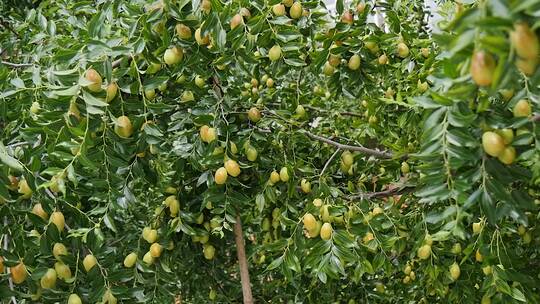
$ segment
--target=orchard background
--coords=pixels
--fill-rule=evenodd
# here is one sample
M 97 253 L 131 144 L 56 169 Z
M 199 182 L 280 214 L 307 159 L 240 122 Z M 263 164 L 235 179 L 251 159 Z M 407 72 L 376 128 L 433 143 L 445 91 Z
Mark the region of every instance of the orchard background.
M 430 9 L 420 0 L 337 1 L 331 13 L 322 1 L 254 0 L 71 1 L 67 0 L 13 1 L 0 2 L 0 217 L 1 221 L 0 300 L 4 303 L 252 303 L 540 303 L 540 141 L 539 54 L 540 0 L 437 1 L 441 21 L 435 34 L 428 25 Z

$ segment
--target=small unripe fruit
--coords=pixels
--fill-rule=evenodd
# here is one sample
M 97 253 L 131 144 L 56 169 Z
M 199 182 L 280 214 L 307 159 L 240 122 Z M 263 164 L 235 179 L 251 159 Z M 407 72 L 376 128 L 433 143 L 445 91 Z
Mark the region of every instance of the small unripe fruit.
M 397 44 L 397 52 L 399 57 L 404 58 L 408 56 L 409 54 L 409 49 L 407 45 L 405 43 L 401 42 Z
M 49 221 L 54 224 L 57 228 L 59 232 L 62 232 L 64 230 L 65 224 L 65 219 L 63 213 L 59 211 L 56 211 L 51 214 Z
M 304 117 L 306 112 L 304 107 L 301 104 L 297 105 L 297 106 L 295 110 L 296 114 L 300 117 Z
M 362 14 L 364 12 L 366 5 L 364 2 L 360 2 L 356 7 L 356 10 L 358 14 Z
M 287 167 L 282 167 L 279 174 L 280 178 L 281 181 L 283 182 L 287 182 L 289 180 L 289 176 Z
M 253 162 L 254 161 L 256 160 L 258 156 L 258 152 L 257 151 L 254 147 L 250 146 L 246 149 L 246 155 L 248 160 Z
M 26 267 L 22 261 L 16 265 L 12 267 L 11 266 L 9 272 L 10 270 L 12 280 L 14 284 L 19 284 L 23 283 L 26 279 L 27 278 L 27 274 Z
M 85 74 L 85 78 L 92 83 L 87 86 L 88 90 L 92 91 L 93 92 L 97 92 L 101 91 L 102 79 L 101 75 L 94 69 L 88 69 Z
M 317 198 L 312 201 L 314 202 L 312 202 L 315 207 L 320 207 L 324 204 L 323 203 L 322 199 L 318 198 Z
M 509 146 L 505 148 L 498 156 L 499 161 L 507 165 L 509 165 L 513 163 L 515 159 L 516 155 L 516 151 L 514 147 L 510 146 Z
M 33 206 L 32 213 L 38 216 L 44 220 L 48 220 L 49 216 L 48 214 L 43 208 L 41 204 L 42 203 L 38 203 Z
M 320 235 L 321 239 L 325 240 L 329 240 L 330 239 L 332 235 L 333 229 L 330 223 L 324 223 L 321 228 L 320 233 Z
M 348 64 L 349 69 L 354 70 L 360 69 L 359 68 L 361 63 L 361 59 L 359 55 L 357 54 L 355 54 L 349 59 Z
M 179 63 L 183 58 L 183 51 L 181 48 L 177 47 L 173 47 L 168 49 L 167 49 L 164 54 L 164 61 L 168 66 L 173 65 Z
M 55 264 L 55 268 L 54 268 L 57 274 L 58 278 L 59 278 L 65 281 L 71 279 L 72 276 L 70 268 L 65 264 L 61 262 L 56 262 Z
M 515 117 L 527 117 L 531 115 L 532 111 L 530 104 L 527 99 L 520 99 L 515 105 L 513 109 L 514 118 Z
M 270 177 L 270 182 L 273 184 L 275 184 L 279 182 L 280 180 L 280 176 L 278 172 L 274 170 L 274 171 L 271 172 Z
M 276 61 L 280 59 L 281 57 L 281 48 L 279 45 L 275 45 L 271 48 L 270 49 L 268 53 L 268 56 L 271 61 Z
M 227 172 L 226 168 L 222 167 L 220 167 L 215 173 L 214 179 L 215 179 L 216 184 L 221 185 L 226 183 L 228 175 Z
M 230 22 L 231 31 L 237 27 L 242 24 L 243 25 L 244 23 L 242 15 L 238 14 L 237 14 L 233 16 Z
M 171 196 L 167 198 L 169 199 L 169 203 L 168 205 L 170 213 L 172 217 L 176 217 L 178 215 L 180 207 L 180 202 L 176 198 L 175 196 Z M 170 200 L 169 198 L 173 197 Z
M 145 227 L 144 229 L 143 227 L 142 235 L 143 239 L 144 239 L 149 243 L 154 243 L 157 239 L 157 230 L 153 229 L 152 229 L 149 227 Z
M 429 258 L 431 254 L 431 246 L 427 244 L 425 244 L 418 249 L 417 254 L 420 259 L 424 260 Z
M 301 182 L 301 189 L 304 193 L 308 193 L 311 192 L 311 186 L 310 182 L 305 179 L 302 179 Z
M 410 169 L 410 167 L 408 163 L 406 162 L 402 162 L 401 167 L 401 171 L 404 175 L 405 174 L 409 173 Z
M 196 86 L 200 88 L 203 88 L 205 86 L 206 82 L 206 80 L 199 75 L 196 76 L 194 81 Z
M 117 135 L 123 138 L 129 138 L 133 133 L 133 128 L 130 119 L 126 116 L 122 116 L 118 117 L 114 127 L 114 130 Z
M 38 104 L 40 103 L 35 101 L 33 102 L 32 103 L 32 104 L 30 108 L 30 112 L 34 114 L 37 114 L 41 108 L 40 104 Z
M 261 115 L 259 110 L 257 108 L 253 107 L 248 111 L 248 117 L 252 122 L 256 123 L 261 119 Z
M 133 253 L 128 254 L 125 258 L 123 263 L 126 268 L 130 268 L 134 266 L 137 260 L 137 255 L 135 252 L 131 252 Z
M 342 161 L 345 166 L 350 167 L 354 162 L 354 158 L 351 152 L 347 151 L 346 151 L 342 153 L 341 157 Z
M 214 246 L 210 244 L 206 244 L 203 250 L 203 254 L 204 256 L 207 260 L 211 260 L 214 258 L 215 254 L 215 250 Z
M 194 101 L 194 96 L 192 91 L 187 90 L 183 92 L 181 96 L 181 101 L 185 103 L 186 102 Z
M 175 28 L 176 30 L 176 32 L 179 38 L 186 40 L 191 38 L 192 32 L 191 34 L 191 29 L 187 26 L 183 24 L 177 24 Z
M 147 74 L 154 74 L 161 70 L 161 64 L 159 63 L 150 63 L 146 71 Z
M 303 218 L 303 220 L 304 228 L 309 231 L 315 230 L 317 226 L 317 222 L 314 216 L 310 213 L 306 213 Z
M 335 68 L 327 61 L 323 67 L 323 74 L 327 76 L 330 76 L 334 74 Z
M 196 42 L 200 45 L 205 45 L 209 44 L 209 35 L 201 36 L 201 28 L 197 28 L 195 32 L 195 36 Z
M 526 59 L 517 58 L 516 63 L 515 63 L 517 68 L 524 74 L 527 76 L 532 76 L 535 72 L 537 68 L 538 62 L 538 58 Z
M 112 83 L 110 83 L 106 88 L 106 102 L 108 103 L 112 101 L 115 97 L 117 93 L 118 89 L 118 85 L 114 82 Z
M 522 225 L 519 226 L 517 231 L 519 235 L 523 236 L 526 232 L 526 228 Z
M 460 268 L 459 266 L 455 261 L 449 268 L 450 275 L 453 281 L 455 281 L 459 278 L 460 274 Z
M 71 294 L 68 299 L 68 303 L 66 304 L 82 304 L 82 301 L 80 297 L 76 294 Z
M 64 244 L 60 243 L 55 243 L 53 247 L 53 256 L 58 260 L 62 259 L 61 258 L 61 256 L 64 256 L 68 254 L 67 248 L 66 248 Z
M 426 58 L 429 57 L 430 53 L 430 49 L 428 48 L 421 48 L 421 52 L 422 56 Z
M 156 258 L 160 257 L 163 250 L 163 247 L 158 243 L 154 243 L 150 246 L 150 250 L 149 251 L 152 257 Z
M 487 131 L 482 136 L 482 143 L 484 151 L 489 155 L 495 157 L 502 153 L 502 152 L 505 148 L 504 141 L 502 137 L 496 133 L 495 132 Z
M 412 267 L 411 266 L 407 264 L 403 271 L 405 275 L 409 275 L 411 273 L 412 269 Z
M 56 285 L 57 278 L 57 274 L 55 270 L 51 268 L 49 268 L 43 276 L 40 281 L 40 284 L 43 289 L 47 289 L 54 288 Z
M 513 141 L 514 137 L 514 134 L 512 129 L 499 129 L 501 130 L 496 130 L 495 132 L 500 135 L 503 139 L 505 145 L 509 145 Z
M 485 275 L 490 275 L 492 272 L 492 267 L 489 265 L 484 267 L 483 266 L 482 270 Z
M 459 243 L 457 243 L 453 245 L 452 249 L 452 253 L 458 255 L 456 254 L 460 254 L 462 250 L 461 244 Z
M 481 262 L 483 261 L 483 257 L 479 249 L 478 249 L 475 254 L 475 258 L 477 262 Z
M 87 254 L 83 260 L 83 264 L 84 268 L 88 273 L 97 263 L 97 260 L 94 255 L 90 254 Z
M 376 42 L 370 41 L 369 41 L 365 43 L 366 48 L 372 53 L 375 53 L 379 51 L 379 48 Z
M 148 251 L 143 257 L 143 262 L 148 265 L 148 266 L 153 264 L 154 262 L 154 257 L 152 256 L 150 251 Z
M 30 188 L 26 179 L 22 179 L 18 184 L 18 193 L 22 194 L 22 197 L 26 199 L 30 198 L 31 197 L 33 192 L 31 188 Z
M 208 0 L 202 0 L 201 5 L 201 10 L 206 13 L 209 13 L 212 7 L 212 5 L 210 1 Z
M 294 19 L 298 19 L 302 16 L 303 10 L 301 3 L 298 1 L 291 6 L 289 13 L 291 18 Z
M 155 98 L 156 94 L 155 90 L 153 89 L 148 89 L 144 91 L 145 98 L 149 100 L 153 100 Z
M 352 13 L 349 11 L 345 11 L 342 16 L 341 18 L 341 22 L 351 25 L 352 25 L 354 21 L 354 17 Z
M 528 24 L 524 22 L 518 22 L 514 24 L 514 30 L 510 34 L 510 39 L 512 43 L 513 48 L 515 49 L 518 56 L 524 59 L 534 59 L 538 57 L 540 53 L 540 44 L 537 36 L 534 31 L 532 31 Z
M 482 86 L 488 86 L 492 83 L 495 66 L 495 61 L 492 56 L 492 55 L 483 51 L 475 51 L 472 56 L 471 63 L 470 72 L 473 80 L 477 85 Z
M 473 234 L 479 234 L 482 230 L 483 227 L 482 222 L 476 222 L 472 224 Z
M 224 165 L 226 170 L 229 175 L 233 177 L 237 177 L 241 172 L 241 170 L 238 164 L 235 160 L 230 159 L 226 161 Z
M 277 16 L 284 16 L 286 12 L 285 7 L 283 4 L 275 4 L 274 6 L 273 4 L 272 10 L 273 14 Z
M 386 54 L 381 54 L 383 55 L 379 56 L 378 61 L 379 64 L 384 65 L 388 63 L 388 59 Z

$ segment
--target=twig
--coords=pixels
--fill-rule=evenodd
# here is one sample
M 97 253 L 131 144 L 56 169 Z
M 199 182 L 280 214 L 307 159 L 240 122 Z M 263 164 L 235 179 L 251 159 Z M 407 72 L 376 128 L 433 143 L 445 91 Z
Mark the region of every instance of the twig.
M 1 64 L 14 68 L 19 68 L 30 67 L 34 65 L 30 63 L 13 63 L 5 61 L 1 60 L 3 61 L 0 61 Z
M 338 112 L 340 115 L 345 116 L 364 117 L 364 115 L 359 113 L 351 112 L 345 111 L 347 112 Z M 309 105 L 303 105 L 304 107 L 305 108 L 320 112 L 326 113 L 331 111 Z
M 241 281 L 243 297 L 244 304 L 254 304 L 253 299 L 250 282 L 248 266 L 247 261 L 244 244 L 244 240 L 241 223 L 241 219 L 237 213 L 236 220 L 234 226 L 235 244 L 236 242 L 238 260 L 239 264 Z
M 4 251 L 6 251 L 8 250 L 9 240 L 9 235 L 6 233 L 3 240 L 4 242 L 3 247 Z M 13 283 L 12 278 L 10 275 L 8 279 L 9 283 L 9 287 L 11 291 L 14 291 L 14 287 Z M 4 227 L 8 227 L 8 222 L 7 217 L 4 217 Z M 11 299 L 14 304 L 17 304 L 16 298 L 13 296 L 12 295 Z
M 340 148 L 338 149 L 353 151 L 358 151 L 363 153 L 381 158 L 391 159 L 394 158 L 393 153 L 385 151 L 380 151 L 371 149 L 361 146 L 357 146 L 342 144 L 329 139 L 312 133 L 308 131 L 304 130 L 303 133 L 311 138 L 328 144 Z M 407 155 L 404 155 L 400 158 L 407 158 Z
M 338 148 L 327 161 L 324 166 L 319 176 L 319 177 L 323 176 L 324 173 L 329 165 L 341 149 L 339 148 Z
M 351 112 L 340 112 L 340 115 L 345 116 L 351 116 L 360 117 L 364 117 L 363 114 Z
M 121 63 L 124 58 L 121 58 L 116 60 L 111 63 L 112 68 L 114 68 L 119 67 Z M 132 60 L 132 56 L 128 56 L 124 57 L 127 58 L 128 62 L 128 63 Z
M 401 188 L 395 188 L 383 191 L 375 192 L 368 192 L 360 193 L 348 196 L 345 196 L 346 199 L 350 201 L 356 200 L 379 198 L 388 197 L 396 195 L 398 195 L 410 192 L 414 190 L 414 187 L 405 187 Z

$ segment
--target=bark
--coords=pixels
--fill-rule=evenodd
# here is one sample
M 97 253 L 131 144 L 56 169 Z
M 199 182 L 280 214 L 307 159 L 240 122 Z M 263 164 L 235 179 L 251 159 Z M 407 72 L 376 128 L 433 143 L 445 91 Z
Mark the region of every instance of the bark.
M 242 287 L 243 299 L 244 304 L 254 304 L 251 288 L 248 266 L 245 249 L 241 220 L 238 214 L 236 217 L 236 222 L 234 226 L 234 232 L 240 271 L 241 283 Z

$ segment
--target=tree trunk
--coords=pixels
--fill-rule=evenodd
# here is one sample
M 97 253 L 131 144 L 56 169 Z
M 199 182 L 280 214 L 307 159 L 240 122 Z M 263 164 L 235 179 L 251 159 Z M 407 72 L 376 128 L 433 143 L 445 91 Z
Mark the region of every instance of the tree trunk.
M 242 287 L 243 299 L 244 304 L 254 304 L 251 288 L 248 267 L 244 243 L 244 239 L 243 234 L 241 220 L 238 214 L 236 217 L 236 222 L 234 226 L 235 241 L 236 243 L 238 260 L 239 262 L 241 282 Z

